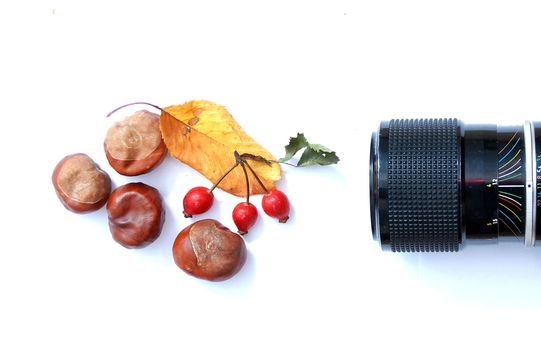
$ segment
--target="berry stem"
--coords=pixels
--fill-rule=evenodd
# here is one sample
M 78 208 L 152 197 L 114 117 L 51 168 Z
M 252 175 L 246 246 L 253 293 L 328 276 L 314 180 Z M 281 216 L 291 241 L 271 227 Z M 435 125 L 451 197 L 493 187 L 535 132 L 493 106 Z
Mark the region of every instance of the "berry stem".
M 249 180 L 245 165 L 245 161 L 243 160 L 241 155 L 235 150 L 234 152 L 234 156 L 236 160 L 236 163 L 241 165 L 242 168 L 245 176 L 246 184 L 246 203 L 249 203 L 250 191 Z
M 264 158 L 257 156 L 253 156 L 249 154 L 245 154 L 241 155 L 235 150 L 234 152 L 235 162 L 232 167 L 227 170 L 213 185 L 207 192 L 212 193 L 215 188 L 221 183 L 224 178 L 228 175 L 239 165 L 241 165 L 245 176 L 247 192 L 246 193 L 246 202 L 249 203 L 250 191 L 249 179 L 248 174 L 246 168 L 247 167 L 253 175 L 258 183 L 266 193 L 269 193 L 267 189 L 262 182 L 256 173 L 250 165 L 244 158 L 246 156 L 250 159 L 260 160 L 264 160 Z M 260 157 L 262 159 L 256 159 Z
M 245 164 L 246 163 L 242 162 L 240 164 L 243 170 L 245 176 L 246 182 L 246 203 L 249 203 L 250 194 L 250 190 L 248 174 L 246 170 Z
M 251 172 L 257 181 L 260 186 L 262 187 L 266 194 L 267 192 L 268 194 L 268 190 L 267 189 L 262 182 L 256 173 L 253 169 L 248 163 L 246 160 L 242 159 L 242 164 L 245 164 Z
M 215 188 L 219 185 L 224 178 L 239 165 L 238 159 L 234 165 L 221 176 L 213 185 L 209 190 L 209 193 L 212 193 Z

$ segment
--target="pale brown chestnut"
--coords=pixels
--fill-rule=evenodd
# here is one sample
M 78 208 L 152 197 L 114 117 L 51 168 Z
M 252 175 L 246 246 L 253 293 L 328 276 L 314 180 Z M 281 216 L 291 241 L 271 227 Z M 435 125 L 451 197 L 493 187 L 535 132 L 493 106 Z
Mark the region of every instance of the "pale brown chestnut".
M 165 212 L 163 202 L 160 194 L 157 189 L 148 185 L 140 183 L 130 183 L 116 188 L 111 194 L 106 206 L 107 210 L 110 230 L 115 241 L 127 248 L 141 248 L 146 246 L 159 237 L 165 218 Z
M 173 254 L 175 263 L 185 272 L 195 277 L 212 281 L 220 281 L 225 280 L 235 275 L 242 267 L 246 260 L 246 247 L 243 238 L 239 235 L 231 231 L 216 220 L 208 219 L 195 222 L 181 231 L 176 238 L 173 247 Z
M 102 170 L 88 155 L 81 153 L 76 153 L 64 157 L 56 166 L 52 175 L 52 180 L 57 196 L 65 207 L 69 210 L 76 213 L 88 213 L 99 209 L 105 204 L 109 196 L 111 189 L 111 180 L 107 173 Z
M 159 115 L 145 110 L 141 110 L 121 121 L 114 123 L 108 130 L 104 143 L 104 149 L 108 160 L 110 164 L 118 173 L 128 176 L 133 176 L 143 174 L 148 172 L 155 168 L 164 158 L 167 152 L 167 149 L 162 139 L 159 127 Z

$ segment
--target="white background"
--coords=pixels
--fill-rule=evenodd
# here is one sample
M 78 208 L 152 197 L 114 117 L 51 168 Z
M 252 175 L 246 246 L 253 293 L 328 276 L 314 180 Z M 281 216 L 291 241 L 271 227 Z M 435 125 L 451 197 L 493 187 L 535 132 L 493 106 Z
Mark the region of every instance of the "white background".
M 0 349 L 178 349 L 341 348 L 487 348 L 535 346 L 541 316 L 541 247 L 527 249 L 517 242 L 467 246 L 457 254 L 394 254 L 381 252 L 370 231 L 368 191 L 368 160 L 370 136 L 381 120 L 397 117 L 457 117 L 469 122 L 521 122 L 526 119 L 541 120 L 541 7 L 533 1 L 268 1 L 133 2 L 44 0 L 39 2 L 9 1 L 0 3 L 0 98 L 2 102 L 2 239 L 0 243 Z M 207 179 L 170 157 L 151 174 L 131 179 L 116 174 L 107 163 L 101 145 L 110 121 L 103 117 L 116 106 L 139 99 L 164 106 L 201 98 L 225 105 L 247 132 L 278 157 L 289 137 L 302 130 L 311 141 L 322 143 L 337 151 L 342 161 L 335 167 L 307 169 L 285 168 L 279 187 L 286 191 L 294 207 L 290 222 L 282 226 L 263 215 L 246 239 L 249 255 L 245 268 L 233 279 L 218 284 L 197 280 L 181 272 L 172 261 L 171 247 L 176 234 L 191 222 L 180 215 L 183 194 L 194 185 L 208 185 Z M 126 250 L 111 239 L 104 209 L 82 217 L 66 211 L 57 200 L 49 176 L 64 154 L 87 152 L 108 171 L 117 186 L 137 179 L 159 188 L 167 202 L 167 220 L 160 239 L 144 250 Z M 212 217 L 233 228 L 230 211 L 239 200 L 219 190 L 217 206 L 203 217 Z

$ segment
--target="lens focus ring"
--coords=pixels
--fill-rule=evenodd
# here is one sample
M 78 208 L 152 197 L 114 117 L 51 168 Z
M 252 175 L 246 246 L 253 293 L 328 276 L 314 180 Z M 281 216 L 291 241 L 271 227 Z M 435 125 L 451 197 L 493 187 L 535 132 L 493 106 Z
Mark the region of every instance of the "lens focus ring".
M 461 153 L 459 124 L 456 119 L 420 119 L 416 120 L 393 120 L 388 124 L 388 224 L 381 227 L 387 227 L 392 250 L 400 252 L 423 251 L 457 251 L 461 240 L 460 223 L 460 157 Z M 382 216 L 381 220 L 387 220 Z

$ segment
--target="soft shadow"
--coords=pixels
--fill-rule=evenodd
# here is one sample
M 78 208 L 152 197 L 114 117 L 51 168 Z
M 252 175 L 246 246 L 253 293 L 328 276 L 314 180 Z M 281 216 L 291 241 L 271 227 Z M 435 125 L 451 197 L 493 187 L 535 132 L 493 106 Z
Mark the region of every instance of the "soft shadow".
M 541 307 L 541 251 L 535 248 L 531 249 L 525 248 L 521 242 L 502 242 L 498 244 L 479 244 L 467 242 L 466 246 L 459 253 L 424 253 L 404 254 L 403 262 L 409 272 L 418 276 L 419 283 L 433 291 L 454 301 L 469 305 L 486 305 L 491 306 L 521 308 Z
M 347 177 L 344 173 L 340 164 L 342 163 L 338 163 L 337 165 L 322 166 L 300 167 L 298 168 L 286 165 L 282 165 L 282 169 L 285 169 L 283 173 L 295 172 L 299 171 L 302 172 L 303 176 L 308 176 L 314 178 L 321 178 L 325 182 L 331 181 L 331 180 L 340 182 L 347 181 Z M 280 185 L 286 176 L 282 176 L 282 178 L 279 183 Z M 298 160 L 292 160 L 295 162 Z
M 141 249 L 141 253 L 152 257 L 152 261 L 160 261 L 161 264 L 168 264 L 172 263 L 172 246 L 177 235 L 181 232 L 182 228 L 179 228 L 177 224 L 178 220 L 175 216 L 170 206 L 167 202 L 164 202 L 165 210 L 165 221 L 160 235 L 156 240 L 146 247 Z
M 256 272 L 255 260 L 253 255 L 247 248 L 247 258 L 245 264 L 237 274 L 228 280 L 218 282 L 214 282 L 203 280 L 198 280 L 205 288 L 222 296 L 224 295 L 238 297 L 248 294 L 252 288 L 255 280 Z
M 243 237 L 247 243 L 253 242 L 254 241 L 261 237 L 261 236 L 265 230 L 266 223 L 264 222 L 268 219 L 272 219 L 265 214 L 262 209 L 258 211 L 258 218 L 255 225 L 248 231 L 248 233 L 243 235 Z
M 160 165 L 148 173 L 142 175 L 131 177 L 128 182 L 142 182 L 158 189 L 164 199 L 168 196 L 174 187 L 176 182 L 179 180 L 179 174 L 186 170 L 184 165 L 169 155 L 166 156 Z

